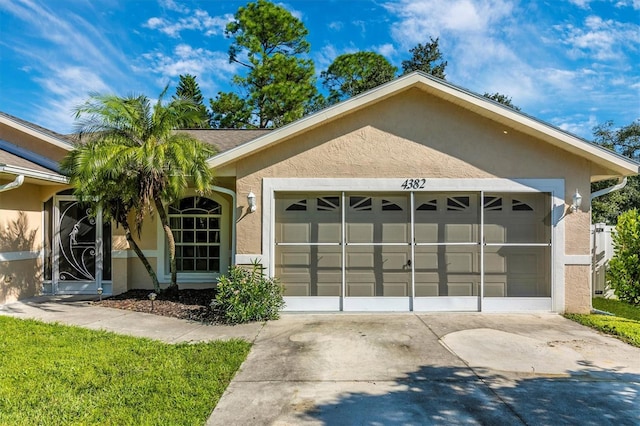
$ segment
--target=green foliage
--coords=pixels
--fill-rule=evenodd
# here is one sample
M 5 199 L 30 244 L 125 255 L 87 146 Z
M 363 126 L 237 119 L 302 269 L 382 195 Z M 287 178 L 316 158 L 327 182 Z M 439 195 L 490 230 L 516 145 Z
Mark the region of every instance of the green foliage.
M 609 284 L 614 290 L 617 297 L 621 300 L 634 305 L 640 305 L 640 213 L 637 209 L 633 209 L 624 213 L 619 216 L 616 228 L 616 232 L 612 234 L 614 250 L 614 255 L 609 264 L 609 268 L 607 272 L 607 279 Z
M 178 76 L 180 79 L 176 88 L 176 92 L 172 100 L 180 100 L 194 104 L 188 105 L 186 109 L 195 108 L 197 111 L 197 116 L 193 117 L 190 113 L 180 113 L 181 118 L 178 123 L 179 128 L 209 128 L 209 114 L 203 102 L 203 97 L 195 76 L 188 74 Z
M 220 311 L 229 323 L 244 323 L 252 321 L 261 321 L 277 319 L 279 315 L 279 310 L 284 306 L 283 293 L 283 288 L 276 278 L 266 277 L 263 273 L 261 265 L 254 263 L 250 270 L 239 266 L 231 267 L 228 274 L 220 277 L 217 287 L 217 294 L 211 306 Z
M 594 199 L 592 203 L 592 219 L 594 223 L 602 223 L 615 224 L 618 216 L 622 213 L 633 208 L 640 209 L 640 177 L 631 175 L 628 179 L 627 185 L 622 189 Z M 616 129 L 612 121 L 594 127 L 594 142 L 604 147 L 636 160 L 640 160 L 640 119 L 628 125 Z M 605 180 L 607 181 L 596 182 L 591 185 L 592 192 L 609 187 L 616 184 L 617 180 Z
M 439 48 L 439 38 L 434 39 L 430 37 L 430 42 L 424 44 L 419 44 L 409 51 L 412 55 L 411 59 L 402 61 L 403 74 L 407 74 L 414 71 L 421 71 L 423 72 L 445 80 L 445 69 L 448 63 L 443 60 L 443 56 Z
M 329 91 L 329 103 L 332 104 L 357 95 L 389 81 L 395 78 L 397 68 L 390 64 L 387 59 L 383 56 L 374 52 L 363 51 L 355 53 L 344 54 L 337 57 L 327 70 L 321 73 L 321 77 L 324 85 Z
M 309 52 L 310 47 L 305 38 L 308 33 L 302 22 L 284 8 L 264 0 L 259 0 L 238 9 L 232 22 L 227 25 L 226 35 L 234 39 L 229 51 L 229 60 L 239 64 L 247 70 L 247 74 L 234 76 L 234 82 L 244 95 L 220 92 L 215 99 L 210 99 L 213 127 L 242 128 L 268 128 L 279 127 L 301 118 L 305 112 L 312 108 L 310 104 L 317 94 L 313 61 L 300 57 Z
M 187 134 L 175 131 L 183 121 L 198 117 L 198 110 L 191 101 L 176 99 L 164 106 L 163 99 L 166 87 L 155 105 L 144 95 L 124 97 L 94 94 L 83 104 L 76 108 L 76 118 L 82 142 L 61 163 L 62 171 L 68 175 L 75 194 L 80 200 L 102 207 L 107 217 L 124 226 L 128 238 L 153 280 L 155 275 L 151 267 L 129 237 L 128 217 L 131 213 L 135 218 L 135 227 L 139 230 L 145 217 L 152 212 L 157 212 L 167 238 L 171 263 L 172 287 L 177 287 L 175 260 L 175 245 L 166 213 L 166 205 L 180 198 L 186 187 L 192 187 L 202 194 L 210 187 L 213 177 L 206 161 L 214 152 L 212 148 Z M 153 284 L 159 289 L 156 278 Z
M 640 322 L 640 306 L 635 306 L 620 300 L 598 297 L 593 299 L 593 306 L 594 308 L 614 314 L 615 316 L 629 319 Z
M 640 347 L 640 322 L 625 318 L 621 318 L 616 316 L 598 315 L 564 314 L 565 317 L 581 324 L 611 335 L 615 336 L 621 340 L 634 346 Z
M 151 340 L 117 335 L 112 333 L 0 316 L 0 425 L 113 425 L 204 424 L 249 351 L 251 344 L 240 340 L 218 341 L 206 343 L 168 344 Z
M 501 94 L 498 92 L 496 92 L 492 94 L 486 92 L 482 95 L 485 97 L 492 100 L 518 111 L 520 111 L 520 108 L 516 106 L 512 103 L 512 99 L 509 96 Z

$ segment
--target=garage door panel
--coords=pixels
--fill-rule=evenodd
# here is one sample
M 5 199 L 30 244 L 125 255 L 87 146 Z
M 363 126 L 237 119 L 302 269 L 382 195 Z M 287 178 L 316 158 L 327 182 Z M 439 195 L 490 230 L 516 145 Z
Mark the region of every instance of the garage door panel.
M 425 249 L 421 247 L 417 247 L 415 251 L 415 267 L 416 271 L 430 270 L 437 271 L 438 267 L 438 254 L 434 252 L 421 252 Z
M 489 278 L 485 278 L 484 297 L 506 297 L 506 276 L 498 277 L 492 276 Z
M 410 292 L 410 284 L 406 278 L 405 274 L 384 274 L 383 296 L 390 297 L 404 297 L 409 296 Z
M 439 287 L 437 274 L 433 277 L 429 276 L 429 274 L 416 274 L 415 293 L 415 297 L 434 297 L 439 295 Z
M 438 242 L 438 232 L 440 225 L 437 223 L 415 223 L 415 239 L 417 243 L 434 243 Z
M 283 274 L 279 277 L 284 287 L 284 296 L 310 296 L 310 284 L 308 275 L 300 274 Z
M 409 232 L 409 224 L 405 223 L 381 223 L 382 231 L 382 243 L 403 243 L 408 242 L 410 233 Z
M 320 223 L 317 225 L 318 233 L 317 242 L 322 243 L 339 243 L 341 240 L 341 230 L 342 228 L 340 223 Z
M 465 253 L 446 253 L 445 257 L 446 261 L 446 273 L 459 273 L 461 272 L 468 273 L 474 272 L 474 266 L 475 262 L 476 254 L 471 252 Z
M 447 283 L 447 296 L 473 296 L 478 294 L 475 292 L 476 284 L 474 281 L 470 280 L 465 282 L 462 277 L 460 282 L 451 282 Z
M 347 223 L 347 241 L 350 243 L 374 243 L 374 224 L 370 223 Z
M 382 256 L 383 261 L 382 268 L 384 270 L 403 270 L 408 268 L 409 253 L 404 252 L 398 253 L 383 251 Z
M 309 243 L 311 239 L 311 234 L 310 229 L 311 227 L 309 223 L 287 223 L 281 225 L 281 237 L 279 242 L 288 243 Z
M 476 240 L 475 235 L 475 226 L 472 224 L 445 224 L 445 243 L 468 242 L 473 242 Z

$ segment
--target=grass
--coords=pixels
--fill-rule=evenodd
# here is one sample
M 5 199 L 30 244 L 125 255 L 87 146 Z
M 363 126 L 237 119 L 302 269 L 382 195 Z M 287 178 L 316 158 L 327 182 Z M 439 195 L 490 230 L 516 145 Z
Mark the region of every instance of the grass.
M 620 339 L 636 347 L 640 347 L 640 307 L 631 305 L 622 301 L 611 299 L 593 298 L 593 308 L 614 314 L 614 316 L 594 314 L 589 315 L 573 314 L 565 314 L 566 317 L 579 323 L 584 325 L 615 336 Z
M 248 354 L 250 343 L 238 340 L 173 345 L 151 340 L 117 335 L 112 333 L 0 316 L 0 424 L 23 425 L 46 424 L 154 425 L 161 424 L 203 425 L 235 373 Z

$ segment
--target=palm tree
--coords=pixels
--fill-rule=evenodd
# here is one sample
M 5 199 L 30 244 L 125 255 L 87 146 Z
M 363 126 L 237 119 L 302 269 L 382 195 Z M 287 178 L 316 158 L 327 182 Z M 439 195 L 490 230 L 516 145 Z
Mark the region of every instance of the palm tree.
M 144 218 L 150 214 L 157 213 L 166 236 L 170 261 L 171 281 L 170 288 L 177 289 L 177 279 L 175 242 L 166 213 L 166 206 L 180 198 L 186 188 L 192 187 L 199 193 L 206 193 L 212 182 L 212 173 L 205 161 L 215 153 L 212 148 L 187 134 L 174 131 L 191 114 L 197 117 L 198 109 L 192 102 L 178 99 L 164 105 L 163 98 L 169 88 L 165 88 L 155 105 L 144 95 L 124 97 L 109 95 L 92 94 L 88 101 L 76 108 L 76 119 L 81 143 L 62 161 L 63 170 L 69 175 L 76 194 L 81 200 L 90 201 L 101 207 L 108 216 L 122 226 L 132 247 L 144 264 L 158 290 L 159 286 L 152 268 L 131 237 L 128 219 L 132 214 L 139 234 Z

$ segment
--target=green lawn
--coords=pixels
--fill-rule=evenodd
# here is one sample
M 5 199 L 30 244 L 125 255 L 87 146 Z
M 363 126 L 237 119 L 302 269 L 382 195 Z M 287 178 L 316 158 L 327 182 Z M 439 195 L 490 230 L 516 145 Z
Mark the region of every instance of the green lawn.
M 53 424 L 148 425 L 155 424 L 203 425 L 249 351 L 250 344 L 240 340 L 221 342 L 173 345 L 150 340 L 117 335 L 112 333 L 0 316 L 0 424 L 22 425 Z
M 593 308 L 614 314 L 614 316 L 593 314 L 589 315 L 567 314 L 565 316 L 570 319 L 608 334 L 611 334 L 628 343 L 635 346 L 640 347 L 640 307 L 631 305 L 627 303 L 611 299 L 593 298 Z

